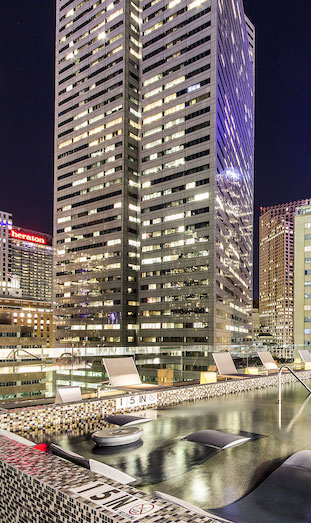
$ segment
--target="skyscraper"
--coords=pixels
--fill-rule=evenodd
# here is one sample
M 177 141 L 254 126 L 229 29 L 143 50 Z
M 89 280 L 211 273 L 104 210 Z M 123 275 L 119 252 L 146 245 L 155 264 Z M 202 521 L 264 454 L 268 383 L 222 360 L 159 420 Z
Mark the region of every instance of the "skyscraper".
M 309 349 L 311 345 L 311 200 L 309 204 L 296 208 L 295 221 L 295 274 L 294 323 L 294 338 L 295 350 L 294 355 L 299 356 L 298 351 L 301 349 Z
M 273 337 L 275 342 L 281 347 L 287 347 L 294 343 L 294 259 L 295 211 L 298 207 L 308 204 L 311 200 L 303 200 L 262 208 L 259 226 L 259 310 L 261 323 Z
M 173 0 L 164 5 L 157 1 L 85 2 L 57 0 L 56 65 L 55 178 L 54 228 L 56 253 L 55 274 L 55 344 L 119 345 L 140 344 L 146 345 L 199 344 L 215 346 L 241 345 L 251 342 L 254 109 L 254 28 L 245 15 L 241 1 Z

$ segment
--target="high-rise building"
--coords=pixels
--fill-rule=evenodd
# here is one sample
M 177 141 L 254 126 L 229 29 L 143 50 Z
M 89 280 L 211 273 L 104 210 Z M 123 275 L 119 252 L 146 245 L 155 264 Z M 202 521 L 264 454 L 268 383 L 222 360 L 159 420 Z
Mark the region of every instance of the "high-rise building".
M 294 317 L 294 332 L 295 356 L 298 356 L 298 349 L 309 349 L 311 345 L 311 200 L 309 204 L 296 209 L 295 222 L 295 290 L 294 308 L 295 312 Z
M 1 222 L 0 233 L 0 297 L 8 297 L 19 298 L 52 303 L 53 263 L 53 255 L 52 238 L 47 234 L 34 231 L 18 227 L 13 225 L 12 214 L 6 212 L 0 211 L 0 218 Z
M 55 181 L 54 231 L 56 253 L 55 268 L 55 345 L 123 345 L 188 345 L 201 344 L 213 346 L 245 345 L 251 343 L 254 113 L 254 64 L 255 46 L 254 27 L 244 14 L 242 1 L 174 0 L 165 4 L 143 0 L 101 2 L 90 0 L 85 2 L 57 0 L 56 60 Z
M 294 235 L 295 211 L 298 207 L 308 204 L 311 200 L 303 200 L 267 207 L 261 209 L 259 228 L 259 310 L 261 323 L 273 337 L 275 343 L 282 347 L 287 347 L 293 344 L 294 340 Z
M 12 228 L 12 214 L 8 212 L 0 211 L 0 220 L 1 224 L 0 229 L 0 295 L 5 296 L 17 294 L 18 295 L 21 292 L 11 287 L 11 279 L 12 259 L 10 237 L 10 232 Z

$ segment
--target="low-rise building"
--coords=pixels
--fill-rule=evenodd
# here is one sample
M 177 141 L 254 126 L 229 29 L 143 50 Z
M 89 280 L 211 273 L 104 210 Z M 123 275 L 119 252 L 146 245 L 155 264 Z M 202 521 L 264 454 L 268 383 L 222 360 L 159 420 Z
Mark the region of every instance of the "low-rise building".
M 41 338 L 44 340 L 44 344 L 48 347 L 52 347 L 53 321 L 53 313 L 51 303 L 47 302 L 40 302 L 33 300 L 25 300 L 17 298 L 0 298 L 0 314 L 5 312 L 9 314 L 12 325 L 21 325 L 31 327 L 36 338 Z
M 2 311 L 0 314 L 0 361 L 13 360 L 17 358 L 21 353 L 25 359 L 27 353 L 30 357 L 39 356 L 40 354 L 40 349 L 46 348 L 46 341 L 44 338 L 40 338 L 34 335 L 34 332 L 31 326 L 12 324 L 10 314 L 6 311 Z

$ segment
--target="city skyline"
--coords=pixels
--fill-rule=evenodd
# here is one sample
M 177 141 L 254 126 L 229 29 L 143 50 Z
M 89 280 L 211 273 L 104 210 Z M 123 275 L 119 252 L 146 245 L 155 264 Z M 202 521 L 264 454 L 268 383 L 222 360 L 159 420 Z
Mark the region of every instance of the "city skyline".
M 9 175 L 3 177 L 3 195 L 1 208 L 8 208 L 14 213 L 17 221 L 22 222 L 30 229 L 52 231 L 53 142 L 53 96 L 54 42 L 54 5 L 47 2 L 40 6 L 40 13 L 36 11 L 35 6 L 27 6 L 22 2 L 4 6 L 6 18 L 12 22 L 5 27 L 1 36 L 5 41 L 8 30 L 13 43 L 9 62 L 4 60 L 0 68 L 0 92 L 6 101 L 1 131 L 3 147 L 8 153 L 4 160 L 4 169 Z M 308 15 L 311 11 L 311 5 L 297 5 L 299 24 L 294 21 L 288 9 L 279 10 L 278 3 L 269 6 L 255 5 L 249 0 L 244 0 L 245 12 L 256 26 L 258 39 L 257 52 L 257 71 L 256 94 L 257 100 L 256 125 L 257 131 L 255 163 L 255 273 L 257 273 L 258 249 L 258 220 L 260 207 L 283 203 L 308 197 L 310 190 L 308 175 L 307 128 L 310 110 L 307 103 L 311 82 L 311 76 L 307 66 L 307 49 L 310 38 L 307 25 Z M 267 24 L 274 12 L 281 16 L 278 26 Z M 289 43 L 283 26 L 291 31 L 291 39 Z M 13 178 L 17 182 L 13 192 L 10 184 Z M 24 88 L 22 96 L 18 88 L 22 81 Z M 17 118 L 20 132 L 16 135 L 15 131 Z M 272 11 L 271 17 L 267 17 L 267 10 Z M 295 185 L 291 181 L 291 176 L 295 176 Z M 270 183 L 272 176 L 275 182 L 273 187 Z M 255 277 L 255 298 L 257 282 Z M 38 25 L 37 18 L 42 17 Z M 269 182 L 269 191 L 265 190 Z M 27 220 L 23 219 L 27 211 Z M 300 103 L 304 110 L 299 110 Z M 295 76 L 295 82 L 290 81 Z

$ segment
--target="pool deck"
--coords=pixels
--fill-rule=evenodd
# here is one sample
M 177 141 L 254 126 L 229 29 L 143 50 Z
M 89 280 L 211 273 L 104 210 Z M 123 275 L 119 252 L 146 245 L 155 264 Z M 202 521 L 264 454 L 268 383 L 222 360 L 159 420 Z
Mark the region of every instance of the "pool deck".
M 153 523 L 179 522 L 184 523 L 214 522 L 214 519 L 196 514 L 184 508 L 155 498 L 129 485 L 122 485 L 56 457 L 0 436 L 0 466 L 1 474 L 0 489 L 2 501 L 0 505 L 0 520 L 7 523 L 30 521 L 77 523 L 123 523 L 131 521 L 139 521 Z M 33 407 L 14 409 L 0 412 L 0 428 L 16 432 L 24 432 L 47 428 L 57 430 L 76 427 L 86 426 L 89 421 L 102 419 L 105 415 L 173 405 L 187 401 L 193 401 L 269 387 L 277 387 L 278 375 L 266 376 L 202 385 L 169 388 L 104 399 L 93 399 L 69 404 L 55 405 L 41 405 Z M 87 499 L 89 483 L 93 482 L 99 489 L 93 500 Z M 283 374 L 281 383 L 292 383 L 297 380 L 290 374 Z M 311 371 L 299 371 L 300 379 L 311 379 Z M 72 492 L 82 486 L 85 492 Z

